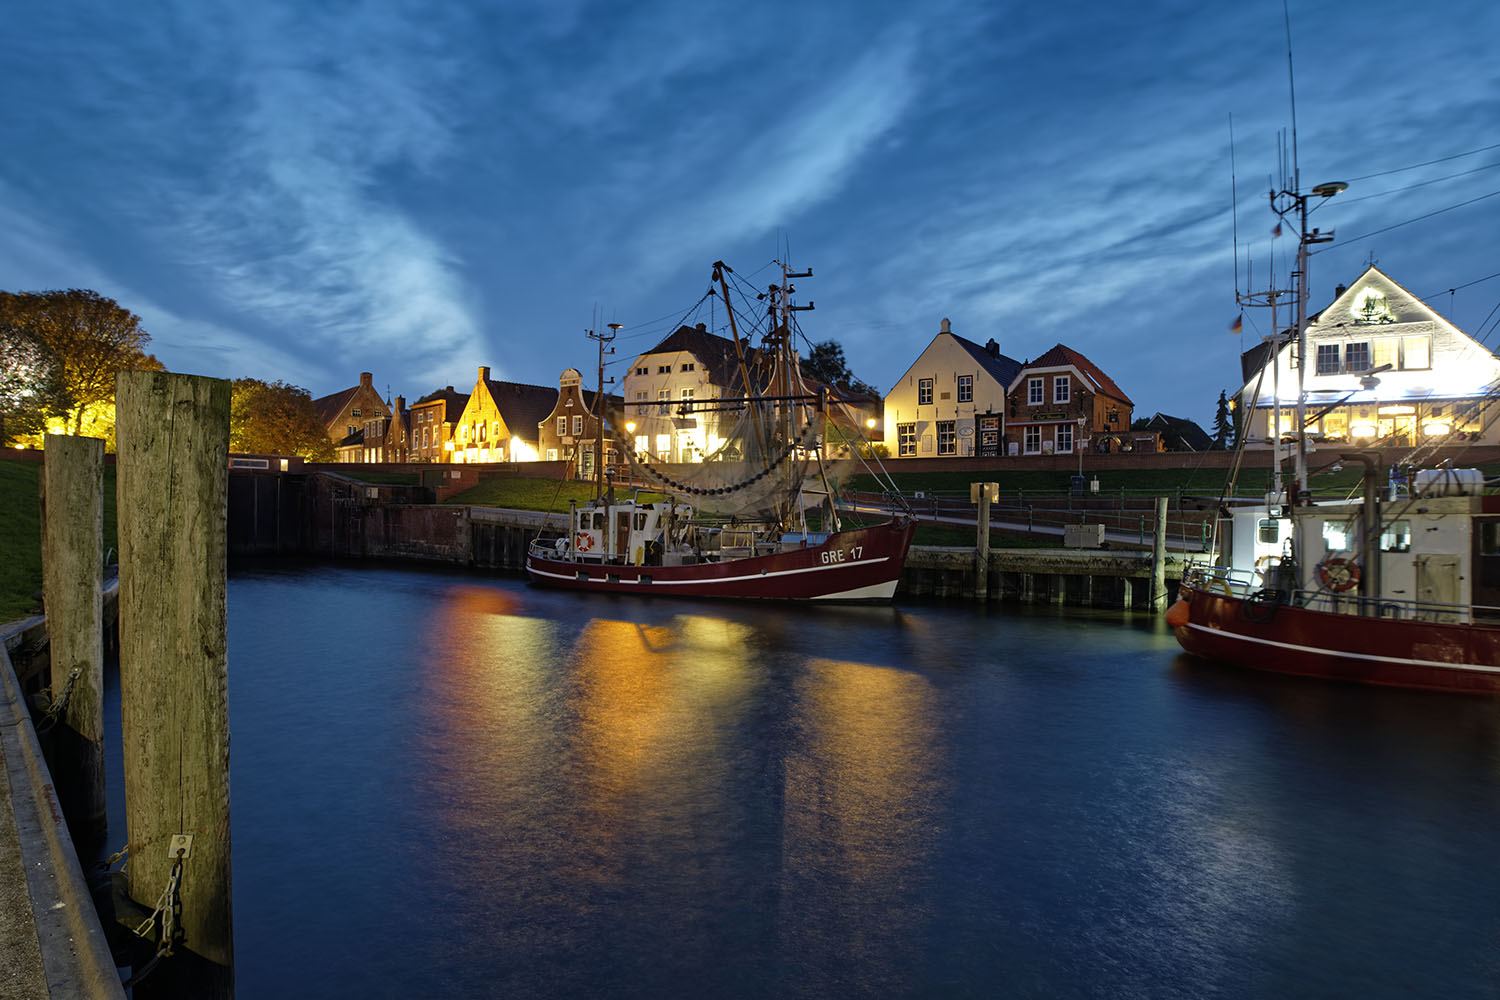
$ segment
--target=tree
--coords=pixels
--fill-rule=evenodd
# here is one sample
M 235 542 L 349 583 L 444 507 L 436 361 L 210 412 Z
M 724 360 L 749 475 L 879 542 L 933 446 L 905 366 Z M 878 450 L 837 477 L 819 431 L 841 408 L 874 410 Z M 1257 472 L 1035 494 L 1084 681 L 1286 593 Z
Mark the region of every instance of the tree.
M 832 339 L 823 342 L 812 344 L 807 357 L 800 360 L 801 373 L 806 377 L 815 379 L 829 385 L 859 393 L 874 396 L 878 395 L 875 389 L 855 377 L 849 369 L 842 346 Z
M 44 433 L 48 418 L 65 416 L 71 404 L 63 378 L 63 366 L 42 340 L 30 331 L 15 325 L 0 323 L 0 446 L 15 439 Z
M 1213 424 L 1213 437 L 1214 447 L 1220 450 L 1226 450 L 1237 438 L 1235 425 L 1230 413 L 1230 408 L 1225 390 L 1221 390 L 1217 405 L 1216 413 Z
M 85 414 L 92 409 L 113 408 L 115 375 L 120 371 L 134 369 L 161 370 L 164 366 L 143 349 L 150 339 L 138 317 L 114 301 L 90 290 L 71 289 L 28 293 L 0 293 L 0 322 L 20 328 L 42 344 L 60 364 L 68 405 L 65 417 L 74 435 L 82 432 Z
M 231 390 L 230 445 L 232 451 L 258 454 L 299 455 L 315 461 L 332 461 L 335 456 L 333 445 L 306 389 L 279 381 L 269 382 L 251 378 L 233 380 Z

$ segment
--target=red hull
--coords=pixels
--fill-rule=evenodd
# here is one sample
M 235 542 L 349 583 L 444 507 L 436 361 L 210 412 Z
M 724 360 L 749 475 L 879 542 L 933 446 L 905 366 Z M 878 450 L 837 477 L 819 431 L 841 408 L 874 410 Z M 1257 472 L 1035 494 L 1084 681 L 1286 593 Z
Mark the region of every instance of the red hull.
M 1250 612 L 1260 622 L 1246 616 L 1246 599 L 1184 585 L 1179 595 L 1187 602 L 1188 623 L 1173 626 L 1178 642 L 1189 653 L 1240 667 L 1380 685 L 1500 695 L 1500 627 L 1482 624 L 1450 624 L 1358 616 L 1279 605 L 1269 617 L 1270 605 L 1253 604 Z
M 893 521 L 883 525 L 837 532 L 821 545 L 725 562 L 675 566 L 640 566 L 578 562 L 527 555 L 527 572 L 533 583 L 554 587 L 601 592 L 740 599 L 888 601 L 894 592 L 914 530 L 914 523 Z

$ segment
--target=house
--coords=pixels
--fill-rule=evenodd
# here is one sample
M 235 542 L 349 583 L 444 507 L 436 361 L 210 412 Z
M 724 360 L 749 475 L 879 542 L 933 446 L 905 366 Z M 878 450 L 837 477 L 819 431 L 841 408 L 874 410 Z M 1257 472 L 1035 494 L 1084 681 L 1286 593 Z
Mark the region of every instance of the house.
M 694 403 L 712 399 L 741 397 L 746 394 L 734 341 L 709 332 L 701 322 L 694 327 L 682 326 L 633 361 L 622 380 L 625 429 L 636 455 L 656 462 L 699 462 L 718 450 L 728 436 L 739 416 L 733 409 L 692 409 Z M 759 354 L 754 349 L 743 347 L 746 363 L 753 366 Z
M 347 451 L 353 455 L 345 441 L 352 435 L 364 431 L 366 419 L 389 417 L 389 408 L 373 386 L 371 372 L 362 372 L 356 386 L 313 400 L 313 406 L 330 439 L 342 455 Z M 363 460 L 363 450 L 357 458 L 346 459 L 352 461 Z
M 1408 448 L 1421 442 L 1500 441 L 1500 429 L 1490 429 L 1494 390 L 1500 386 L 1500 359 L 1372 265 L 1350 287 L 1338 286 L 1333 302 L 1310 320 L 1306 330 L 1308 368 L 1304 372 L 1308 440 Z M 1279 431 L 1283 436 L 1294 434 L 1298 376 L 1293 335 L 1274 352 L 1265 343 L 1241 356 L 1244 384 L 1236 395 L 1237 406 L 1245 416 L 1244 439 L 1247 447 L 1269 447 Z
M 1170 416 L 1158 412 L 1138 428 L 1132 428 L 1132 437 L 1137 445 L 1137 450 L 1149 450 L 1197 452 L 1212 450 L 1214 446 L 1212 437 L 1191 419 Z M 1153 449 L 1139 447 L 1143 434 L 1148 436 L 1154 433 L 1158 445 Z
M 454 433 L 460 418 L 469 400 L 469 394 L 456 392 L 453 386 L 449 385 L 420 398 L 410 409 L 411 460 L 432 463 L 453 461 Z
M 1130 430 L 1133 402 L 1107 375 L 1085 356 L 1059 343 L 1039 357 L 1022 365 L 1007 387 L 1007 420 L 1004 434 L 1007 455 L 1073 454 L 1078 446 L 1102 452 L 1135 450 Z
M 555 406 L 539 424 L 538 452 L 547 461 L 563 460 L 571 462 L 578 478 L 589 478 L 595 475 L 594 457 L 597 446 L 600 420 L 595 408 L 596 392 L 582 388 L 582 375 L 577 369 L 570 368 L 561 372 Z M 617 415 L 621 407 L 621 397 L 606 395 L 604 421 L 605 469 L 613 469 L 619 462 L 611 426 L 611 411 Z
M 524 462 L 538 460 L 539 424 L 553 409 L 558 391 L 552 388 L 490 379 L 488 366 L 479 366 L 475 386 L 458 421 L 452 459 L 458 463 L 492 462 Z
M 997 342 L 991 339 L 983 346 L 953 333 L 949 319 L 942 319 L 940 331 L 886 395 L 883 402 L 883 440 L 890 455 L 897 458 L 947 456 L 999 456 L 1003 430 L 1006 391 L 1022 364 L 1000 352 Z
M 390 417 L 385 420 L 383 428 L 383 438 L 381 454 L 372 460 L 379 462 L 392 462 L 403 463 L 409 461 L 410 453 L 410 414 L 405 405 L 405 398 L 399 395 L 395 397 Z

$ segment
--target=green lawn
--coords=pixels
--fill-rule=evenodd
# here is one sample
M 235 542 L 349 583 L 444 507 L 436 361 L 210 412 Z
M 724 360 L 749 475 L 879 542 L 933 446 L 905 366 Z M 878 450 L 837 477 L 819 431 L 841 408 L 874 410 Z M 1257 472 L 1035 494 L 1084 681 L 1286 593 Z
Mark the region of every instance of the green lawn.
M 40 515 L 38 499 L 38 481 L 42 466 L 38 463 L 18 460 L 0 460 L 0 552 L 5 554 L 0 560 L 0 622 L 8 622 L 39 613 L 39 604 L 32 596 L 43 588 L 40 544 Z M 107 464 L 104 469 L 103 527 L 105 552 L 117 549 L 116 522 L 115 467 Z M 117 551 L 110 560 L 117 559 Z
M 474 487 L 451 497 L 444 502 L 450 504 L 484 506 L 523 510 L 550 511 L 566 511 L 570 500 L 581 503 L 591 500 L 596 496 L 596 485 L 591 482 L 504 476 L 497 476 L 482 481 Z M 652 501 L 663 499 L 659 494 L 642 492 L 641 500 Z M 616 496 L 623 498 L 631 496 L 631 491 L 618 490 Z

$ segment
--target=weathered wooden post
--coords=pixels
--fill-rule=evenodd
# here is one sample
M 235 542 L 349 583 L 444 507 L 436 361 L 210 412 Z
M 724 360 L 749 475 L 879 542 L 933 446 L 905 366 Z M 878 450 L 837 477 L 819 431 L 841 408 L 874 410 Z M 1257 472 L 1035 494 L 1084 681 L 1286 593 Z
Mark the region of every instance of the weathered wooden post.
M 151 909 L 169 885 L 180 859 L 179 909 L 163 922 L 178 929 L 173 955 L 140 984 L 154 995 L 233 996 L 232 955 L 226 616 L 226 535 L 230 386 L 228 381 L 161 372 L 130 371 L 117 375 L 118 507 L 120 553 L 120 639 L 122 726 L 127 825 L 130 848 L 128 894 L 134 902 Z
M 50 765 L 65 819 L 75 844 L 95 844 L 108 831 L 104 773 L 102 693 L 103 665 L 102 570 L 104 556 L 102 531 L 104 440 L 93 438 L 47 435 L 41 487 L 43 586 L 50 650 L 52 703 L 47 714 L 54 725 Z
M 981 600 L 988 599 L 988 580 L 990 556 L 990 508 L 992 500 L 998 499 L 998 483 L 971 483 L 971 501 L 979 504 L 976 527 L 976 570 L 975 597 Z
M 1150 602 L 1150 611 L 1154 614 L 1162 613 L 1166 609 L 1167 601 L 1165 578 L 1166 520 L 1168 501 L 1167 496 L 1160 496 L 1155 501 L 1156 518 L 1153 536 Z

